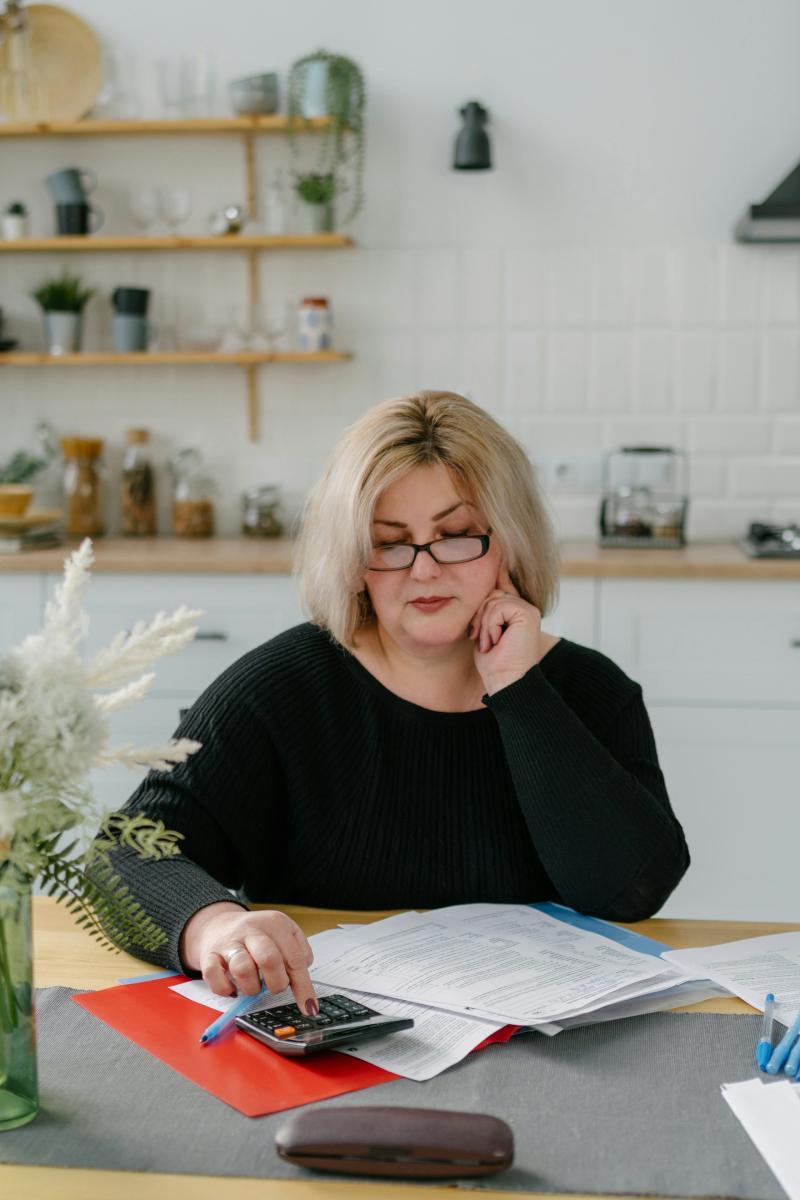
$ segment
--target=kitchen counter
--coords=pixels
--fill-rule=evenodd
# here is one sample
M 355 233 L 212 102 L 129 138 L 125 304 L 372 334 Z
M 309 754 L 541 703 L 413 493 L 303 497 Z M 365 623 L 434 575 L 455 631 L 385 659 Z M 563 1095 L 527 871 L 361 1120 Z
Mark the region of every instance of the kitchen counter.
M 751 560 L 731 541 L 698 541 L 681 550 L 615 549 L 598 547 L 593 540 L 568 540 L 561 544 L 563 577 L 689 578 L 755 580 L 780 579 L 800 579 L 800 560 Z M 201 540 L 162 537 L 150 539 L 106 538 L 95 541 L 95 571 L 111 573 L 285 574 L 291 571 L 292 542 L 287 539 L 254 540 L 242 537 Z M 60 573 L 69 547 L 0 555 L 0 572 L 33 572 Z

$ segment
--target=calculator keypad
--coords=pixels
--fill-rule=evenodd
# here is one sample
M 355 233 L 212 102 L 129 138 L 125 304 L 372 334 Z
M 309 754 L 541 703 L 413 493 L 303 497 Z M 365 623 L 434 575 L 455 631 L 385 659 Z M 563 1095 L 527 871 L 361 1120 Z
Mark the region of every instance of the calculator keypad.
M 340 995 L 333 995 L 319 998 L 320 1012 L 316 1017 L 309 1016 L 301 1012 L 297 1004 L 288 1004 L 248 1014 L 247 1020 L 266 1030 L 275 1036 L 285 1038 L 307 1031 L 330 1026 L 359 1022 L 371 1017 L 380 1015 L 375 1011 L 348 998 Z

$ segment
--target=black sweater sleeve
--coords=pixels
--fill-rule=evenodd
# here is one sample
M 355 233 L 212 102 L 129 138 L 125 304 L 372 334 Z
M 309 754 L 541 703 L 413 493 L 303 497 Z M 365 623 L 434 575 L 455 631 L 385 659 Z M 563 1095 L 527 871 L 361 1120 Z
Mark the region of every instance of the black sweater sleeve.
M 183 834 L 180 855 L 159 860 L 142 859 L 132 850 L 122 847 L 111 852 L 112 866 L 141 907 L 167 935 L 167 942 L 155 953 L 133 944 L 129 951 L 164 968 L 186 970 L 178 952 L 181 933 L 189 918 L 202 908 L 220 901 L 240 903 L 232 892 L 243 884 L 243 849 L 256 841 L 263 849 L 264 876 L 269 879 L 271 859 L 280 829 L 277 815 L 281 810 L 281 777 L 269 733 L 252 697 L 244 660 L 221 675 L 196 702 L 174 734 L 200 741 L 202 748 L 171 772 L 151 771 L 124 806 L 125 814 L 140 813 L 163 821 L 167 828 Z
M 653 734 L 640 687 L 631 681 L 627 695 L 607 720 L 601 741 L 581 720 L 536 666 L 523 677 L 485 700 L 497 721 L 518 800 L 535 848 L 561 902 L 589 914 L 620 921 L 635 921 L 651 916 L 661 906 L 689 866 L 689 855 L 681 826 L 672 812 L 658 760 Z

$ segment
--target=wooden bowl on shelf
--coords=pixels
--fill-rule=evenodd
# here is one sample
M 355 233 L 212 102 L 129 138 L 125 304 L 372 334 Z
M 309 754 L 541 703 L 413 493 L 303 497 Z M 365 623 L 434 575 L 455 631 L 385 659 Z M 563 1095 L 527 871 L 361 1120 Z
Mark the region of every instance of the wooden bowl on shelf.
M 0 484 L 0 517 L 20 517 L 24 515 L 30 504 L 35 490 L 31 487 L 26 485 Z

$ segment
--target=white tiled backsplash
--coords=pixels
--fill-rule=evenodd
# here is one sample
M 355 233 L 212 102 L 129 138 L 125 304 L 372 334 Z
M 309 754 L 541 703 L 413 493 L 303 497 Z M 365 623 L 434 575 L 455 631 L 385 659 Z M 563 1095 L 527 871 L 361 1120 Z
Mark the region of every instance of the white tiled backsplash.
M 126 426 L 147 426 L 154 433 L 153 458 L 161 465 L 179 445 L 199 445 L 219 483 L 218 524 L 221 533 L 238 531 L 238 496 L 244 488 L 266 481 L 283 485 L 292 510 L 297 508 L 340 430 L 374 401 L 424 387 L 460 389 L 492 412 L 521 440 L 535 460 L 564 455 L 586 460 L 589 490 L 550 490 L 561 535 L 594 536 L 598 499 L 592 468 L 602 452 L 625 443 L 669 444 L 687 450 L 690 457 L 690 537 L 735 536 L 751 518 L 800 520 L 800 248 L 695 242 L 670 245 L 365 246 L 333 252 L 292 251 L 261 255 L 262 299 L 295 299 L 308 292 L 328 294 L 333 300 L 337 346 L 354 351 L 354 362 L 340 366 L 269 366 L 260 371 L 261 441 L 247 442 L 245 374 L 229 367 L 36 369 L 1 372 L 2 413 L 1 455 L 30 440 L 36 420 L 46 417 L 59 431 L 105 436 L 112 475 L 118 467 Z M 247 294 L 244 254 L 74 256 L 69 266 L 89 276 L 100 294 L 89 307 L 85 348 L 108 344 L 108 294 L 117 282 L 151 286 L 156 320 L 221 318 Z M 41 346 L 38 315 L 28 293 L 54 261 L 32 256 L 4 258 L 0 295 L 13 334 L 29 346 Z M 166 478 L 160 496 L 161 528 L 168 529 Z M 112 531 L 118 517 L 111 491 Z

